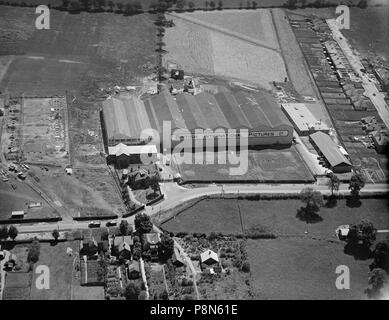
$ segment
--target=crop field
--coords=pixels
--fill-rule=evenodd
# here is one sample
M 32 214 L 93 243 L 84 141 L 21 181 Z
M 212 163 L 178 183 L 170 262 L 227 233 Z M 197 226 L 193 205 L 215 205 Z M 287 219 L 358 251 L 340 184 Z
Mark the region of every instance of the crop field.
M 197 18 L 193 18 L 191 13 L 178 15 L 172 14 L 167 16 L 174 19 L 175 27 L 166 30 L 165 39 L 167 53 L 164 57 L 165 62 L 176 62 L 190 73 L 200 73 L 244 80 L 267 89 L 271 89 L 270 82 L 275 81 L 283 81 L 286 74 L 284 65 L 277 43 L 275 34 L 269 14 L 262 10 L 256 15 L 251 12 L 232 11 L 228 14 L 234 16 L 234 24 L 227 27 L 221 23 L 220 17 L 212 24 L 212 16 L 216 13 L 199 12 L 195 14 Z M 246 28 L 237 28 L 239 21 L 246 21 L 250 21 Z M 260 27 L 262 23 L 268 24 L 266 35 Z
M 247 171 L 241 175 L 230 175 L 230 169 L 239 166 L 229 164 L 229 155 L 226 156 L 227 164 L 218 164 L 217 152 L 215 154 L 214 164 L 195 164 L 195 155 L 191 164 L 184 163 L 177 166 L 182 178 L 186 182 L 216 182 L 220 181 L 231 182 L 237 181 L 258 182 L 274 181 L 278 182 L 283 181 L 313 181 L 313 177 L 303 160 L 295 148 L 291 147 L 286 149 L 274 149 L 252 150 L 248 150 L 248 160 Z M 243 160 L 241 160 L 241 165 L 243 168 Z M 203 158 L 206 159 L 206 154 Z
M 9 92 L 14 95 L 20 94 L 41 96 L 45 95 L 64 94 L 66 90 L 77 93 L 91 86 L 119 84 L 139 81 L 139 77 L 150 71 L 150 64 L 154 63 L 155 26 L 152 21 L 152 15 L 144 14 L 128 17 L 111 13 L 81 13 L 76 15 L 56 10 L 51 11 L 51 20 L 50 30 L 36 30 L 34 26 L 36 15 L 32 8 L 17 8 L 3 5 L 0 12 L 0 20 L 8 22 L 0 25 L 0 47 L 3 55 L 24 54 L 15 58 L 9 66 L 0 85 L 0 90 Z
M 303 206 L 301 201 L 296 199 L 282 200 L 246 200 L 224 199 L 210 199 L 201 201 L 176 216 L 162 225 L 164 229 L 174 232 L 197 232 L 201 233 L 220 232 L 227 234 L 234 233 L 239 233 L 253 226 L 261 227 L 278 235 L 303 235 L 306 230 L 310 235 L 335 240 L 335 230 L 339 225 L 346 224 L 358 223 L 365 218 L 373 222 L 377 229 L 389 229 L 389 209 L 387 199 L 362 199 L 360 207 L 353 207 L 344 200 L 338 200 L 335 207 L 322 207 L 318 214 L 323 219 L 320 223 L 309 224 L 296 218 L 297 211 Z
M 261 240 L 249 240 L 247 244 L 248 255 L 251 267 L 252 281 L 251 287 L 254 292 L 254 299 L 274 299 L 278 300 L 291 299 L 365 299 L 364 291 L 367 287 L 370 260 L 361 261 L 344 254 L 342 244 L 333 243 L 309 239 L 289 238 L 285 239 Z M 338 265 L 345 265 L 349 267 L 351 276 L 350 290 L 338 290 L 335 285 L 337 275 L 335 271 Z

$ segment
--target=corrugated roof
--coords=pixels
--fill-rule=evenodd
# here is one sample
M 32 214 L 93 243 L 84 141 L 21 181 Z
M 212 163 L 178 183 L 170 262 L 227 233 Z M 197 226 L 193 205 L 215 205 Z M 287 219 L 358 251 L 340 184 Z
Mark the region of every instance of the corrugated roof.
M 320 150 L 332 167 L 342 164 L 346 164 L 351 166 L 350 162 L 342 153 L 339 149 L 336 143 L 332 140 L 330 136 L 322 132 L 317 132 L 309 136 Z

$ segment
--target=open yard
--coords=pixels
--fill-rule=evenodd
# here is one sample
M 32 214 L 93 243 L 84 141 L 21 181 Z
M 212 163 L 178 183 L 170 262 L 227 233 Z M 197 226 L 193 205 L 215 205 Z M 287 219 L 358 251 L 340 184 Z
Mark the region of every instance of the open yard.
M 177 168 L 185 182 L 219 182 L 217 181 L 234 182 L 242 181 L 251 182 L 259 182 L 306 181 L 313 181 L 313 177 L 297 151 L 293 146 L 289 148 L 278 149 L 249 150 L 248 157 L 248 164 L 246 173 L 242 175 L 229 175 L 230 168 L 238 166 L 229 164 L 227 155 L 227 164 L 218 164 L 217 154 L 215 154 L 214 164 L 194 164 L 194 155 L 192 164 L 182 164 Z M 243 160 L 241 160 L 241 165 L 243 168 Z
M 374 226 L 379 229 L 389 229 L 389 208 L 386 199 L 362 199 L 360 207 L 353 207 L 347 204 L 347 200 L 339 200 L 334 208 L 322 207 L 318 214 L 323 220 L 317 223 L 309 224 L 296 218 L 297 211 L 303 206 L 301 200 L 247 200 L 225 199 L 210 199 L 201 201 L 162 225 L 164 229 L 174 232 L 195 232 L 200 233 L 221 232 L 225 234 L 236 233 L 242 233 L 242 230 L 255 226 L 263 227 L 277 235 L 303 235 L 306 230 L 309 235 L 329 239 L 335 239 L 335 230 L 339 225 L 357 223 L 366 218 L 373 222 Z
M 248 255 L 251 267 L 252 281 L 252 289 L 255 299 L 274 299 L 278 300 L 289 299 L 326 299 L 330 300 L 345 299 L 365 299 L 364 291 L 367 287 L 370 260 L 363 261 L 357 260 L 343 253 L 343 245 L 310 239 L 286 238 L 270 240 L 249 240 L 247 244 Z M 350 270 L 350 290 L 338 290 L 334 284 L 338 275 L 334 272 L 339 265 L 347 265 Z
M 164 57 L 165 62 L 169 61 L 177 63 L 189 72 L 215 75 L 243 80 L 259 85 L 267 89 L 271 89 L 270 82 L 275 81 L 283 81 L 286 73 L 283 61 L 279 51 L 275 33 L 269 12 L 264 10 L 255 12 L 229 11 L 228 15 L 233 16 L 234 23 L 230 24 L 222 23 L 223 15 L 213 12 L 209 13 L 205 12 L 187 13 L 178 15 L 172 14 L 167 16 L 174 19 L 175 27 L 166 29 L 165 40 L 167 53 Z M 238 28 L 239 22 L 245 22 L 246 28 Z M 266 30 L 261 29 L 261 25 L 266 25 Z M 214 23 L 212 16 L 217 16 Z

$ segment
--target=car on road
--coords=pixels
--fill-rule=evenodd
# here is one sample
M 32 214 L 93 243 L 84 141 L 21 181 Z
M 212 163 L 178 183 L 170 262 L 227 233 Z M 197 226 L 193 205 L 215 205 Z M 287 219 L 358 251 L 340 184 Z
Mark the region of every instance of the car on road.
M 106 224 L 107 228 L 108 227 L 116 226 L 117 224 L 118 223 L 114 220 L 110 221 L 109 220 Z
M 101 223 L 99 222 L 91 221 L 88 225 L 89 228 L 97 228 L 101 226 Z

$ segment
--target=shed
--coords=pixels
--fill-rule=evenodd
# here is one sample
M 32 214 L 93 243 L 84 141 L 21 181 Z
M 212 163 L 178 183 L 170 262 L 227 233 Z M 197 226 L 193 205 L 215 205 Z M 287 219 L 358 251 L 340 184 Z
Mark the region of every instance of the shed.
M 19 219 L 24 218 L 25 212 L 21 210 L 19 211 L 12 211 L 11 216 L 11 218 L 15 219 Z

